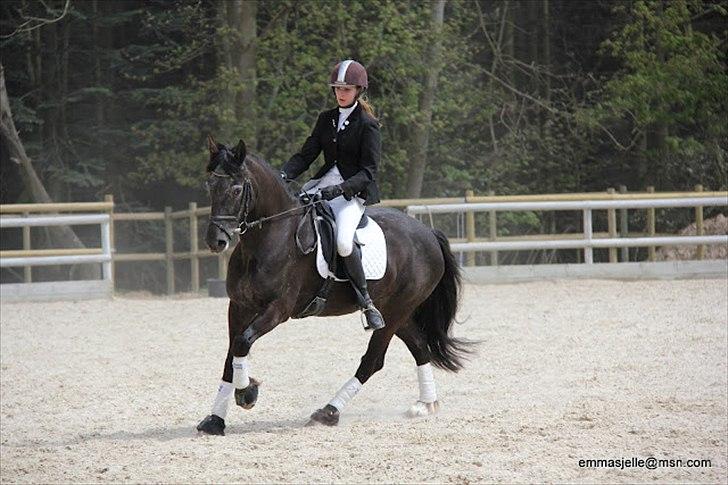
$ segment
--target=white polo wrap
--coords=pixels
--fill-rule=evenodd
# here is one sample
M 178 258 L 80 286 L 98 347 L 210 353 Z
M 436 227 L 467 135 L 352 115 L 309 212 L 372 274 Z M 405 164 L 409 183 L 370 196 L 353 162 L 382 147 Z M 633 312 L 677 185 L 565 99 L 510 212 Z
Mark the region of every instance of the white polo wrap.
M 249 365 L 247 357 L 233 357 L 232 365 L 233 369 L 233 377 L 232 382 L 235 388 L 240 389 L 248 387 L 250 383 L 249 374 Z
M 417 367 L 417 371 L 419 388 L 419 401 L 426 403 L 432 403 L 437 401 L 437 397 L 434 379 L 431 364 L 429 363 Z
M 221 381 L 213 404 L 211 414 L 218 416 L 224 420 L 228 410 L 230 398 L 234 390 L 234 384 L 223 381 Z
M 355 376 L 344 384 L 329 403 L 331 405 L 335 407 L 341 412 L 345 406 L 362 388 L 362 384 Z

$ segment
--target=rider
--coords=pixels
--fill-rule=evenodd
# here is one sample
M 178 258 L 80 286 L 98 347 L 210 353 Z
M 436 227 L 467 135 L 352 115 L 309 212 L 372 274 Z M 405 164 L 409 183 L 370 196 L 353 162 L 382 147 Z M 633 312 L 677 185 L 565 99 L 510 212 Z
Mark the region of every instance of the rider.
M 334 93 L 338 106 L 319 115 L 312 133 L 307 139 L 299 152 L 291 157 L 282 167 L 281 176 L 284 180 L 293 179 L 304 173 L 323 150 L 325 164 L 302 189 L 308 193 L 319 191 L 322 198 L 328 200 L 336 219 L 337 252 L 342 256 L 359 303 L 366 316 L 368 327 L 376 330 L 385 326 L 384 319 L 373 303 L 368 291 L 361 260 L 361 250 L 353 241 L 356 228 L 364 212 L 365 206 L 379 202 L 379 191 L 375 179 L 381 151 L 381 139 L 378 122 L 371 107 L 361 96 L 368 87 L 368 75 L 363 65 L 353 60 L 344 60 L 336 65 L 332 71 L 329 85 Z

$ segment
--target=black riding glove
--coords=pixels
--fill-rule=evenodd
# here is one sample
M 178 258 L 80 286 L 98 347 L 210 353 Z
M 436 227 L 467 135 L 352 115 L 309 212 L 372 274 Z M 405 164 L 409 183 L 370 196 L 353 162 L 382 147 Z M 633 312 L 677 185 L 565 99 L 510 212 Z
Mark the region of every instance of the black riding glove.
M 328 201 L 340 196 L 344 193 L 342 188 L 339 184 L 323 188 L 320 192 L 321 198 Z

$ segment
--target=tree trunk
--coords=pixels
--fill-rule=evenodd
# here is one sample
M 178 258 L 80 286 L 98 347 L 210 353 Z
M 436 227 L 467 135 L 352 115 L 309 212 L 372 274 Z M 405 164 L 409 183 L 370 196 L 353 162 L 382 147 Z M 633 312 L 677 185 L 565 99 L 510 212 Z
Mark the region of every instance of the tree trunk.
M 242 131 L 246 136 L 246 142 L 252 150 L 256 150 L 257 141 L 256 124 L 250 121 L 257 118 L 255 110 L 256 104 L 256 79 L 257 75 L 256 68 L 257 34 L 257 0 L 237 1 L 239 5 L 236 9 L 239 13 L 238 31 L 240 43 L 237 53 L 236 65 L 242 84 L 242 88 L 237 97 L 236 108 L 237 121 L 242 122 Z
M 94 78 L 95 86 L 100 87 L 103 83 L 102 79 L 101 58 L 101 39 L 99 25 L 99 21 L 100 17 L 98 0 L 92 0 L 92 16 L 91 20 L 92 28 L 92 36 L 94 45 L 93 52 Z M 95 105 L 94 116 L 97 130 L 102 128 L 104 124 L 104 105 L 103 96 L 97 95 L 95 98 Z
M 235 24 L 232 13 L 232 4 L 227 0 L 219 0 L 217 4 L 217 18 L 219 27 L 216 32 L 215 39 L 216 65 L 216 69 L 221 70 L 225 68 L 232 69 L 233 63 L 232 42 L 230 30 L 235 30 Z M 227 106 L 234 102 L 234 91 L 232 86 L 228 85 L 226 88 L 221 90 L 221 98 L 219 101 L 222 106 Z
M 53 202 L 36 172 L 30 160 L 20 139 L 13 120 L 4 78 L 4 67 L 0 62 L 0 133 L 5 141 L 10 159 L 21 166 L 20 174 L 27 192 L 31 197 L 33 202 L 40 203 L 49 203 Z M 48 232 L 55 247 L 68 248 L 86 248 L 70 227 L 66 226 L 48 226 Z M 100 273 L 98 266 L 81 265 L 79 269 L 73 272 L 85 279 L 95 279 L 99 277 Z
M 60 53 L 59 86 L 59 115 L 58 119 L 62 145 L 59 148 L 59 158 L 63 158 L 63 153 L 70 152 L 75 159 L 80 159 L 74 148 L 69 132 L 68 113 L 68 105 L 67 101 L 68 97 L 69 75 L 70 27 L 70 20 L 66 17 L 61 21 L 62 43 L 62 52 Z M 71 188 L 68 182 L 62 183 L 63 193 L 63 200 L 72 200 Z
M 506 10 L 505 23 L 504 48 L 505 55 L 508 60 L 511 61 L 515 58 L 515 51 L 514 46 L 515 42 L 514 31 L 514 26 L 516 19 L 515 10 L 517 6 L 517 2 L 504 2 L 504 7 Z M 513 67 L 509 66 L 506 69 L 506 77 L 511 85 L 515 86 Z
M 427 154 L 435 92 L 437 88 L 439 74 L 441 67 L 442 33 L 444 18 L 444 9 L 446 0 L 438 0 L 432 3 L 431 19 L 432 33 L 432 41 L 427 51 L 426 58 L 431 65 L 427 72 L 424 89 L 420 96 L 419 105 L 420 116 L 414 131 L 413 141 L 414 147 L 414 153 L 411 162 L 407 182 L 407 198 L 417 198 L 421 195 L 425 169 L 427 162 Z
M 651 136 L 649 139 L 651 146 L 648 147 L 650 150 L 649 156 L 644 158 L 645 162 L 639 166 L 638 176 L 642 185 L 654 185 L 657 183 L 650 176 L 653 166 L 662 162 L 667 154 L 667 141 L 669 134 L 668 126 L 664 120 L 659 120 L 650 126 Z M 667 58 L 664 47 L 658 34 L 655 34 L 655 48 L 657 59 L 663 64 L 667 62 Z M 659 18 L 664 18 L 663 4 L 659 1 L 656 6 L 656 12 Z M 660 111 L 667 112 L 666 106 L 660 106 Z
M 550 19 L 549 0 L 542 0 L 541 31 L 542 41 L 541 60 L 541 64 L 546 71 L 543 77 L 542 88 L 542 99 L 546 105 L 550 105 L 551 97 L 551 85 L 550 70 L 551 60 Z M 540 119 L 540 129 L 542 137 L 549 134 L 547 128 L 549 113 L 545 108 L 541 108 Z

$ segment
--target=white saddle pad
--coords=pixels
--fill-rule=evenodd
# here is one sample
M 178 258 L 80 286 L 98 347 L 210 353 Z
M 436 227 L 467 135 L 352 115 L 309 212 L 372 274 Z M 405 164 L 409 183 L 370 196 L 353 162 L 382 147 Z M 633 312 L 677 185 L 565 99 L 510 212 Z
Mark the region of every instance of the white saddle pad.
M 361 244 L 363 269 L 367 280 L 377 280 L 382 279 L 386 271 L 387 263 L 387 253 L 386 242 L 383 231 L 373 218 L 369 217 L 367 225 L 363 228 L 356 230 L 355 237 Z M 330 273 L 328 265 L 322 253 L 320 236 L 317 230 L 316 235 L 317 240 L 316 259 L 316 263 L 318 272 L 323 279 L 333 276 L 336 281 L 342 281 Z

